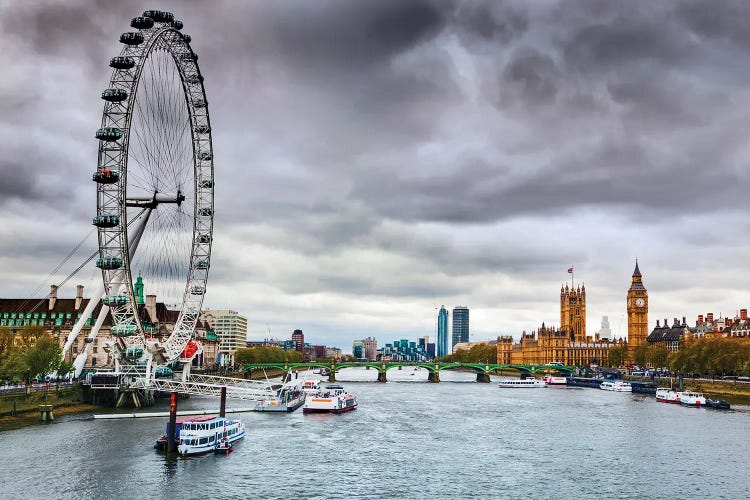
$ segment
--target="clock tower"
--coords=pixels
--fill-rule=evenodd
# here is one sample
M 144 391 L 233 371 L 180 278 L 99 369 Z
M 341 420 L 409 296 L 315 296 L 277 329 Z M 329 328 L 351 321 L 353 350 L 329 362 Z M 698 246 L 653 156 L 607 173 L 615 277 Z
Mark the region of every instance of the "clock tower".
M 628 332 L 628 343 L 631 350 L 636 347 L 646 344 L 648 333 L 648 294 L 642 282 L 642 277 L 637 260 L 632 277 L 631 287 L 628 291 L 627 296 Z

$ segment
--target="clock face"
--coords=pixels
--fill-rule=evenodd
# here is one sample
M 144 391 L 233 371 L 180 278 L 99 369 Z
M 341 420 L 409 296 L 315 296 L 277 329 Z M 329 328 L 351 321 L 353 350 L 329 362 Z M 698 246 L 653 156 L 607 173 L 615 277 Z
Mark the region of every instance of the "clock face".
M 640 298 L 636 299 L 636 306 L 638 307 L 642 307 L 645 305 L 645 301 L 643 298 Z

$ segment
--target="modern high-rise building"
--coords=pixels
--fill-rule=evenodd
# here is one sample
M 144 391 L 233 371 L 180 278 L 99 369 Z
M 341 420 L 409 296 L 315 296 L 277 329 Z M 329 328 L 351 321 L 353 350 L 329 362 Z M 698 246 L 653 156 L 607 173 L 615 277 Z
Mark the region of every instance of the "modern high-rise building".
M 600 338 L 605 339 L 612 339 L 612 333 L 609 321 L 608 316 L 604 315 L 602 318 L 601 324 L 599 332 Z
M 224 366 L 234 364 L 234 354 L 237 349 L 246 347 L 247 337 L 247 318 L 232 310 L 205 310 L 203 314 L 206 320 L 212 327 L 219 341 L 219 363 Z
M 449 354 L 448 341 L 448 312 L 443 305 L 438 313 L 437 338 L 437 357 L 442 357 Z
M 453 310 L 452 343 L 452 347 L 461 342 L 469 342 L 469 308 L 464 306 L 456 306 Z
M 304 335 L 301 329 L 295 329 L 292 335 L 292 342 L 294 343 L 296 351 L 303 352 L 305 346 L 304 339 Z

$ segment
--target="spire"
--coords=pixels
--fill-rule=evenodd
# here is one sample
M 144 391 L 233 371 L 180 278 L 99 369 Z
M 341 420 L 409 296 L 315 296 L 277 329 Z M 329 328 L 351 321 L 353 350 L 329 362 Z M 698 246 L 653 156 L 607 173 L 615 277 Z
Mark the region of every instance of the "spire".
M 642 277 L 641 272 L 640 272 L 637 259 L 636 258 L 636 263 L 634 271 L 632 276 L 635 277 Z
M 134 285 L 134 293 L 136 296 L 136 303 L 140 306 L 145 304 L 144 295 L 144 286 L 142 276 L 139 275 L 136 280 L 136 282 Z

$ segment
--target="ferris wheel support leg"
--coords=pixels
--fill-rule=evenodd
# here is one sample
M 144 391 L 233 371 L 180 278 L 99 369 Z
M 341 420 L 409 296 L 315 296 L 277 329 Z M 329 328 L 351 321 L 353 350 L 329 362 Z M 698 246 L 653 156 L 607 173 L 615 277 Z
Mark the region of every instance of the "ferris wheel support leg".
M 88 319 L 104 294 L 104 285 L 102 281 L 95 289 L 88 303 L 81 316 L 69 334 L 62 350 L 63 357 L 65 356 Z
M 181 378 L 182 382 L 187 382 L 189 378 L 190 374 L 191 362 L 186 362 L 183 366 L 182 374 Z
M 100 311 L 96 321 L 87 338 L 92 341 L 85 344 L 83 350 L 76 358 L 74 362 L 75 374 L 76 378 L 80 376 L 88 356 L 88 352 L 90 347 L 102 326 L 109 311 L 109 307 L 103 305 Z

